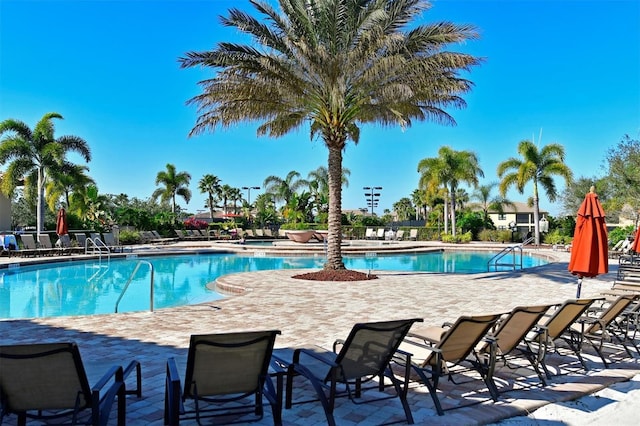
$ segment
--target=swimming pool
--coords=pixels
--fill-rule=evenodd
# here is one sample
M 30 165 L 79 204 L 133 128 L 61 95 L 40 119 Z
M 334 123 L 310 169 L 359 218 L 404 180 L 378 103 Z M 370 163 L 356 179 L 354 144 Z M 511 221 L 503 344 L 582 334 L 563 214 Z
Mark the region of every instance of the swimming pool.
M 154 309 L 188 305 L 217 300 L 225 296 L 207 289 L 206 285 L 222 275 L 233 273 L 265 270 L 321 268 L 324 263 L 324 257 L 250 257 L 231 254 L 196 254 L 190 255 L 157 256 L 113 259 L 109 262 L 104 261 L 71 261 L 14 267 L 0 270 L 0 319 L 102 314 L 114 312 L 116 302 L 133 271 L 142 260 L 140 267 L 120 303 L 118 312 L 148 310 L 150 305 L 150 269 L 144 262 L 149 262 L 153 265 L 154 277 Z M 487 272 L 487 262 L 495 252 L 446 251 L 429 253 L 379 256 L 361 256 L 343 257 L 347 269 L 367 270 L 423 271 L 453 273 L 472 273 Z M 524 254 L 522 267 L 533 267 L 548 263 L 545 259 Z

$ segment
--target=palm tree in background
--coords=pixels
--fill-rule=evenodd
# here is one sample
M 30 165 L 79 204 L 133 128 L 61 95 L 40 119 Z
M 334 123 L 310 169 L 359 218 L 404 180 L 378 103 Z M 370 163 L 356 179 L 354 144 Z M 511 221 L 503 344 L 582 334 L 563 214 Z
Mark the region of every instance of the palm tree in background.
M 82 192 L 90 185 L 95 185 L 95 181 L 87 174 L 89 167 L 82 165 L 73 165 L 70 170 L 66 173 L 55 172 L 51 174 L 51 178 L 47 183 L 45 189 L 45 196 L 48 207 L 51 211 L 55 212 L 62 197 L 67 208 L 71 205 L 71 194 L 78 191 Z
M 2 183 L 2 192 L 10 197 L 15 189 L 22 181 L 26 187 L 35 187 L 37 195 L 36 210 L 36 226 L 38 239 L 44 225 L 44 205 L 45 201 L 44 190 L 51 173 L 69 173 L 75 165 L 66 159 L 66 154 L 72 152 L 79 154 L 87 163 L 92 159 L 89 147 L 86 141 L 78 136 L 68 135 L 55 138 L 54 119 L 63 119 L 62 115 L 52 112 L 44 115 L 32 130 L 22 121 L 10 119 L 0 122 L 0 136 L 4 136 L 0 141 L 0 165 L 8 163 Z
M 478 177 L 483 177 L 484 173 L 479 166 L 478 159 L 475 153 L 468 151 L 457 151 L 447 146 L 442 146 L 438 152 L 438 157 L 426 158 L 420 161 L 418 165 L 418 171 L 420 174 L 420 179 L 419 184 L 421 189 L 425 189 L 431 191 L 435 191 L 439 188 L 446 188 L 448 192 L 448 196 L 450 200 L 450 208 L 452 231 L 452 235 L 456 236 L 456 195 L 458 194 L 459 184 L 463 182 L 475 186 L 478 184 Z
M 306 180 L 313 199 L 313 203 L 314 207 L 318 213 L 327 213 L 328 211 L 329 198 L 328 169 L 323 166 L 319 166 L 316 170 L 309 172 Z M 348 177 L 351 173 L 349 169 L 343 167 L 342 174 L 342 185 L 348 188 L 349 182 Z
M 393 204 L 393 210 L 397 213 L 399 221 L 405 221 L 410 219 L 415 213 L 414 207 L 411 199 L 407 197 L 400 198 L 400 200 Z
M 233 204 L 233 213 L 236 214 L 238 213 L 238 209 L 237 205 L 239 201 L 240 201 L 244 198 L 243 197 L 241 189 L 236 187 L 232 187 L 228 194 L 229 202 L 230 200 Z
M 488 223 L 489 217 L 489 211 L 494 211 L 500 214 L 504 214 L 504 207 L 507 206 L 512 207 L 516 212 L 516 208 L 515 204 L 506 198 L 499 195 L 494 197 L 492 195 L 493 189 L 497 187 L 499 183 L 494 182 L 484 185 L 479 185 L 474 191 L 471 196 L 471 199 L 478 201 L 483 213 L 483 219 L 485 223 Z
M 533 187 L 533 195 L 530 203 L 533 207 L 534 213 L 535 245 L 540 245 L 539 224 L 539 185 L 543 188 L 549 200 L 554 203 L 558 195 L 557 189 L 553 177 L 558 176 L 564 178 L 566 185 L 571 184 L 573 177 L 570 169 L 564 162 L 565 154 L 563 145 L 555 143 L 544 146 L 540 150 L 532 141 L 524 140 L 518 144 L 518 152 L 522 158 L 511 157 L 498 165 L 497 173 L 501 180 L 499 187 L 502 197 L 513 185 L 522 195 L 527 184 L 531 183 Z
M 344 269 L 341 247 L 342 233 L 342 155 L 349 141 L 358 144 L 360 137 L 360 126 L 371 123 L 407 128 L 417 119 L 452 125 L 456 122 L 444 108 L 466 106 L 461 96 L 472 88 L 472 82 L 459 76 L 462 71 L 467 72 L 481 61 L 471 55 L 453 52 L 448 45 L 476 38 L 477 32 L 473 26 L 440 22 L 428 25 L 416 25 L 414 21 L 430 8 L 430 3 L 420 0 L 279 0 L 280 11 L 275 10 L 269 1 L 252 0 L 252 4 L 263 19 L 258 19 L 235 8 L 220 20 L 224 26 L 238 30 L 250 39 L 246 45 L 235 42 L 221 42 L 212 51 L 188 52 L 180 61 L 183 68 L 202 66 L 214 69 L 213 77 L 200 82 L 203 92 L 188 102 L 198 106 L 200 114 L 190 136 L 248 121 L 261 121 L 257 134 L 280 137 L 309 123 L 311 138 L 319 137 L 328 150 L 329 204 L 328 222 L 327 269 Z
M 272 175 L 264 179 L 263 186 L 266 192 L 272 194 L 276 201 L 283 201 L 285 205 L 288 204 L 293 195 L 300 189 L 308 185 L 308 182 L 301 178 L 301 173 L 291 170 L 284 179 L 278 176 Z
M 206 174 L 200 179 L 198 187 L 200 192 L 207 194 L 207 205 L 210 211 L 210 218 L 214 218 L 214 211 L 216 203 L 216 199 L 220 198 L 221 189 L 220 180 L 217 176 L 210 174 Z
M 155 190 L 152 195 L 152 199 L 156 200 L 160 197 L 163 202 L 171 201 L 171 209 L 172 213 L 176 214 L 176 197 L 179 196 L 183 198 L 188 204 L 191 198 L 191 192 L 188 188 L 191 178 L 190 174 L 186 172 L 177 172 L 174 164 L 166 164 L 166 170 L 158 172 L 155 182 L 156 186 L 160 185 L 164 186 Z

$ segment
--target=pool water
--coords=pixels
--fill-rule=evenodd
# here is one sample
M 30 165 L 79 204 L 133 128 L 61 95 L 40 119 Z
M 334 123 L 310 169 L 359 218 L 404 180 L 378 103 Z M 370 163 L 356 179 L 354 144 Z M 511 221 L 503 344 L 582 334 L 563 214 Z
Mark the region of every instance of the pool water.
M 232 273 L 268 270 L 321 268 L 325 261 L 323 257 L 251 257 L 228 254 L 201 254 L 196 255 L 158 256 L 130 259 L 113 259 L 109 261 L 73 261 L 16 267 L 0 270 L 0 319 L 102 314 L 114 312 L 117 300 L 135 268 L 140 263 L 139 267 L 118 307 L 118 312 L 150 310 L 150 295 L 151 268 L 145 262 L 153 264 L 154 298 L 154 309 L 188 305 L 217 300 L 225 296 L 207 288 L 207 284 L 224 275 Z M 409 255 L 343 257 L 347 269 L 368 270 L 423 271 L 453 273 L 478 273 L 487 271 L 487 263 L 495 253 L 485 252 L 450 251 Z M 525 255 L 523 259 L 523 267 L 539 266 L 548 262 L 542 258 Z

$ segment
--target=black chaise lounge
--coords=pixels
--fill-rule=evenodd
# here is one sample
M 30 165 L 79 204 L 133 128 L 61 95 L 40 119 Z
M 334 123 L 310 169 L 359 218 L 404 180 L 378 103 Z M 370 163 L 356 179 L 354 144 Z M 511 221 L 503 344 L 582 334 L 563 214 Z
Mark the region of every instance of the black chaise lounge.
M 353 402 L 357 404 L 399 397 L 408 423 L 413 425 L 413 418 L 406 398 L 410 369 L 404 368 L 404 383 L 394 375 L 391 368 L 397 349 L 413 324 L 423 319 L 407 319 L 401 320 L 355 324 L 346 340 L 337 340 L 333 346 L 333 350 L 327 350 L 319 347 L 290 349 L 275 349 L 273 357 L 276 363 L 287 369 L 286 403 L 284 408 L 291 408 L 293 403 L 294 378 L 300 375 L 310 381 L 324 409 L 328 425 L 335 426 L 334 411 L 335 401 L 338 396 L 347 396 Z M 379 381 L 372 387 L 383 392 L 385 377 L 389 378 L 394 389 L 394 393 L 375 398 L 363 398 L 361 394 L 364 389 L 362 384 L 375 379 Z M 300 404 L 313 401 L 300 401 Z
M 271 330 L 220 334 L 200 335 L 191 335 L 184 379 L 180 377 L 175 358 L 169 358 L 167 366 L 164 425 L 177 425 L 182 420 L 196 420 L 199 425 L 201 419 L 207 417 L 217 417 L 221 424 L 226 424 L 259 420 L 263 418 L 263 395 L 271 405 L 275 425 L 281 425 L 282 387 L 282 376 L 276 378 L 275 387 L 269 370 L 271 356 L 275 340 L 280 331 Z
M 111 366 L 99 381 L 91 386 L 88 380 L 78 347 L 75 343 L 53 343 L 0 346 L 0 394 L 1 398 L 0 425 L 4 416 L 17 415 L 17 425 L 25 425 L 28 418 L 49 422 L 66 420 L 65 424 L 81 424 L 102 425 L 111 424 L 110 416 L 112 405 L 117 399 L 117 425 L 126 424 L 126 393 L 135 393 L 141 397 L 140 378 L 140 364 L 132 360 L 124 370 L 122 366 Z M 125 378 L 133 369 L 137 370 L 137 389 L 130 392 L 126 391 Z

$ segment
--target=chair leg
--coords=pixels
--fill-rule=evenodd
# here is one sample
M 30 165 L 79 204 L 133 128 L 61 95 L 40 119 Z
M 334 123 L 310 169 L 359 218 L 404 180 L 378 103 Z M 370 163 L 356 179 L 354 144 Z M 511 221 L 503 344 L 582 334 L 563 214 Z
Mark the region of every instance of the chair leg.
M 408 424 L 414 424 L 414 420 L 407 400 L 407 387 L 400 384 L 399 380 L 394 376 L 393 372 L 389 366 L 387 369 L 387 374 L 392 382 L 403 407 Z M 405 384 L 409 379 L 409 374 L 405 372 Z
M 434 376 L 434 380 L 432 384 L 430 377 L 428 378 L 422 369 L 416 366 L 413 366 L 414 370 L 419 376 L 421 380 L 426 386 L 434 404 L 436 410 L 439 416 L 444 415 L 444 411 L 437 396 L 436 392 L 437 386 L 437 382 Z

